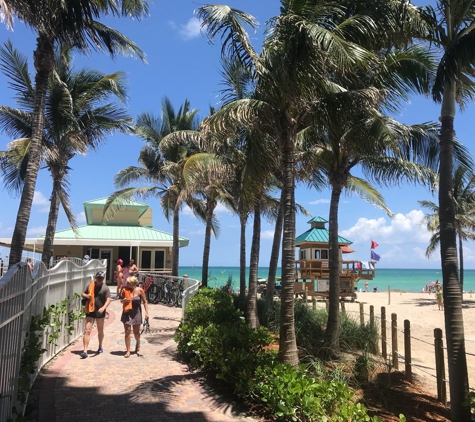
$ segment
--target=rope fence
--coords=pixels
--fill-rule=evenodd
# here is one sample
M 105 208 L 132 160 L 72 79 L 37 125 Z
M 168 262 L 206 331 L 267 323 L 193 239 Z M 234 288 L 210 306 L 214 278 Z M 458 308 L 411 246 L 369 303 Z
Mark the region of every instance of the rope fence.
M 428 341 L 411 335 L 411 325 L 409 320 L 403 320 L 403 327 L 398 327 L 398 319 L 396 313 L 392 313 L 388 318 L 386 314 L 386 309 L 383 305 L 379 316 L 375 315 L 374 306 L 370 305 L 370 312 L 365 312 L 365 308 L 364 303 L 359 303 L 359 311 L 346 309 L 345 301 L 340 301 L 341 313 L 346 314 L 358 315 L 360 324 L 363 325 L 368 322 L 373 325 L 379 328 L 378 344 L 372 345 L 372 353 L 381 355 L 386 362 L 392 366 L 395 370 L 399 370 L 399 365 L 405 365 L 403 371 L 408 382 L 413 382 L 413 370 L 420 372 L 436 381 L 437 396 L 437 400 L 447 406 L 447 381 L 445 366 L 445 358 L 444 356 L 446 348 L 443 343 L 442 330 L 438 328 L 434 329 L 434 343 Z M 416 363 L 413 362 L 413 350 L 417 356 L 417 349 L 412 344 L 414 341 L 424 345 L 424 350 L 427 351 L 427 346 L 434 350 L 434 356 L 433 367 Z M 317 309 L 317 301 L 315 297 L 311 298 L 313 308 Z M 326 310 L 329 306 L 328 300 L 324 299 Z M 475 353 L 466 352 L 466 356 L 475 356 Z M 399 349 L 398 344 L 401 340 L 403 348 Z M 306 299 L 305 293 L 302 299 Z

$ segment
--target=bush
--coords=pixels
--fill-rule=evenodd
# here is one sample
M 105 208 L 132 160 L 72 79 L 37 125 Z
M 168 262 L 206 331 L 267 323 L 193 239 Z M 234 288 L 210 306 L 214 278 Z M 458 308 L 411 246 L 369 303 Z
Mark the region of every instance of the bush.
M 337 381 L 319 381 L 308 375 L 303 367 L 297 369 L 289 365 L 275 362 L 272 366 L 262 367 L 257 370 L 255 384 L 252 391 L 253 397 L 262 401 L 269 407 L 275 417 L 281 420 L 304 421 L 313 421 L 322 420 L 347 422 L 370 421 L 371 419 L 368 415 L 364 406 L 353 401 L 353 394 L 345 383 Z
M 186 307 L 184 313 L 184 319 L 180 324 L 174 338 L 178 345 L 177 350 L 185 355 L 193 355 L 194 351 L 193 347 L 189 347 L 189 343 L 193 334 L 198 328 L 221 323 L 232 323 L 238 321 L 242 318 L 242 313 L 235 308 L 233 304 L 233 297 L 228 293 L 218 289 L 202 288 L 197 293 L 190 301 Z

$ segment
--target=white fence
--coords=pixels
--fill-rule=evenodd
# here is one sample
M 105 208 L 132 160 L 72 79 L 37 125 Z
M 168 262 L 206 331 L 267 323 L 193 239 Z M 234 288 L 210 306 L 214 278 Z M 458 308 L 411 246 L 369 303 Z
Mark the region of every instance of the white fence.
M 104 271 L 107 267 L 106 261 L 94 260 L 89 261 L 84 267 L 69 260 L 63 260 L 48 271 L 41 261 L 35 265 L 33 275 L 26 263 L 20 263 L 11 268 L 0 280 L 0 422 L 6 422 L 11 415 L 13 406 L 20 410 L 17 400 L 17 389 L 21 355 L 21 351 L 30 326 L 31 317 L 42 315 L 45 308 L 55 304 L 84 290 L 96 272 L 100 270 Z M 83 324 L 77 320 L 71 334 L 64 330 L 54 344 L 48 344 L 46 333 L 43 339 L 43 348 L 47 350 L 40 358 L 37 365 L 37 372 L 30 377 L 32 384 L 38 371 L 53 357 L 83 333 Z M 77 311 L 81 305 L 79 299 L 75 305 Z

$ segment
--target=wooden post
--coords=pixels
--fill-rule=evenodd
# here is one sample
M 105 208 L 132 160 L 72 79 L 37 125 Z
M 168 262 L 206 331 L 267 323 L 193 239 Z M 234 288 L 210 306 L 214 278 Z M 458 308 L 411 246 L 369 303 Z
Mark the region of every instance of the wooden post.
M 317 302 L 316 297 L 312 297 L 312 306 L 315 311 L 317 307 Z
M 360 325 L 363 326 L 364 326 L 364 305 L 363 303 L 359 303 L 360 317 Z
M 324 299 L 325 303 L 325 306 L 328 311 L 329 308 L 329 303 L 328 299 Z
M 390 295 L 391 291 L 390 289 L 390 285 L 388 285 L 388 305 L 390 305 Z
M 370 305 L 370 326 L 373 331 L 375 328 L 374 305 Z M 373 354 L 377 354 L 378 352 L 378 341 L 376 337 L 376 341 L 371 345 L 372 352 Z
M 405 363 L 405 379 L 412 383 L 412 368 L 411 347 L 410 320 L 404 320 L 404 343 L 405 357 L 404 355 Z
M 397 370 L 399 369 L 398 364 L 398 354 L 397 333 L 397 314 L 393 313 L 391 315 L 391 321 L 392 343 L 392 359 L 393 367 L 396 371 Z
M 447 403 L 447 399 L 445 379 L 445 371 L 444 354 L 443 347 L 442 330 L 437 327 L 434 331 L 434 337 L 435 355 L 436 367 L 437 389 L 437 397 L 440 402 L 442 402 L 446 407 Z
M 385 360 L 387 359 L 387 346 L 386 325 L 386 312 L 385 307 L 381 307 L 381 329 L 382 349 L 382 355 Z
M 308 300 L 308 287 L 305 287 L 303 295 L 304 303 L 307 304 Z
M 345 303 L 343 299 L 340 303 L 341 303 L 341 312 L 344 313 L 346 312 L 345 305 Z

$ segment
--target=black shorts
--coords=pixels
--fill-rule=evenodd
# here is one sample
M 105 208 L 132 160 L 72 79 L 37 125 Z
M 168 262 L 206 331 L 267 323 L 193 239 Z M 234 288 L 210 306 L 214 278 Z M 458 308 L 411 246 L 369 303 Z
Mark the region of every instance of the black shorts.
M 94 313 L 86 313 L 86 317 L 90 318 L 97 319 L 105 318 L 106 316 L 106 312 L 105 312 L 101 314 L 97 312 L 92 312 Z

